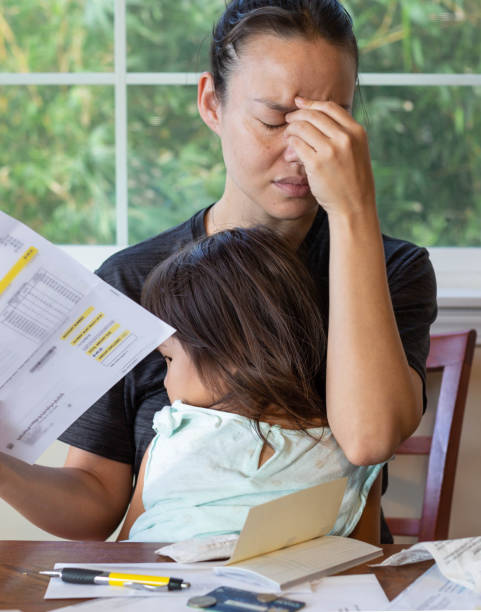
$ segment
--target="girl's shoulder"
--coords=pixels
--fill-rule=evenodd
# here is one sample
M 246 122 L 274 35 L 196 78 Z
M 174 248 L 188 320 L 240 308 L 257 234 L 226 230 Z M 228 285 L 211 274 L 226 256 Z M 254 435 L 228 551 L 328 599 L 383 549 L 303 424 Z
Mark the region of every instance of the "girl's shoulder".
M 179 433 L 189 425 L 194 425 L 198 433 L 219 430 L 222 426 L 231 425 L 251 430 L 255 425 L 255 421 L 248 416 L 226 409 L 221 409 L 191 405 L 176 399 L 171 405 L 165 406 L 159 411 L 154 414 L 153 427 L 156 432 L 168 437 Z M 258 422 L 261 430 L 268 430 L 272 428 L 279 429 L 292 436 L 300 435 L 329 436 L 330 430 L 321 418 L 311 423 L 303 430 L 290 419 L 280 414 L 268 414 Z
M 213 408 L 191 405 L 176 399 L 171 405 L 165 406 L 159 411 L 154 414 L 153 421 L 153 428 L 158 433 L 162 433 L 169 437 L 185 428 L 186 425 L 193 424 L 200 430 L 208 430 L 219 429 L 221 425 L 234 421 L 246 426 L 250 426 L 250 419 L 237 413 L 224 410 L 218 410 Z

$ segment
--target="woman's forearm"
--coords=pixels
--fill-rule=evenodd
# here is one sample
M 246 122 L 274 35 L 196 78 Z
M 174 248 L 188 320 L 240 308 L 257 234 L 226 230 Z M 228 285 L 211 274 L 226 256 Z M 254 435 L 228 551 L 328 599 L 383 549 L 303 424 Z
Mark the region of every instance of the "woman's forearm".
M 100 471 L 100 476 L 75 467 L 48 467 L 37 465 L 32 465 L 0 452 L 0 496 L 29 520 L 42 529 L 59 537 L 71 539 L 83 539 L 102 540 L 108 537 L 121 520 L 128 502 L 130 487 L 121 493 L 127 483 L 122 468 L 109 478 L 116 487 L 116 491 L 110 491 Z M 108 461 L 99 457 L 99 462 Z
M 420 417 L 422 392 L 419 377 L 408 365 L 397 328 L 386 278 L 386 266 L 375 202 L 375 189 L 366 131 L 354 119 L 346 109 L 331 101 L 295 98 L 298 109 L 285 115 L 287 126 L 285 133 L 289 144 L 303 164 L 312 194 L 328 215 L 330 236 L 329 299 L 329 329 L 327 359 L 327 414 L 333 433 L 349 459 L 355 464 L 369 464 L 383 461 L 389 457 L 402 439 L 408 436 L 415 427 Z
M 374 204 L 350 215 L 330 214 L 330 268 L 329 331 L 327 361 L 327 387 L 326 391 L 328 418 L 334 434 L 349 459 L 356 464 L 372 464 L 388 459 L 402 440 L 413 432 L 422 414 L 422 391 L 417 376 L 408 365 L 395 320 L 387 280 L 383 243 Z

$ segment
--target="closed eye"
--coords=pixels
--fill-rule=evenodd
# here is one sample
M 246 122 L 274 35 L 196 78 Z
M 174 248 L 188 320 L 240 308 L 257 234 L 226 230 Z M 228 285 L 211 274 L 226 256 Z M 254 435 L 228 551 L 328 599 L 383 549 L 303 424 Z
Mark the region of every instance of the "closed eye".
M 277 129 L 285 126 L 286 124 L 286 122 L 284 122 L 280 124 L 270 124 L 266 123 L 261 120 L 259 120 L 260 122 L 266 129 L 271 130 Z

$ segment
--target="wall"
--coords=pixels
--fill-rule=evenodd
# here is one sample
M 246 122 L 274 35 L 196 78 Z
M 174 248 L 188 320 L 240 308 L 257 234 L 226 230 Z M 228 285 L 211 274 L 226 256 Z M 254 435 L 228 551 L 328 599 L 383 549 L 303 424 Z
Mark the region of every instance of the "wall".
M 455 486 L 450 529 L 450 538 L 481 535 L 481 488 L 479 484 L 479 473 L 481 462 L 481 346 L 477 346 L 475 353 L 471 380 L 462 433 Z M 390 486 L 383 503 L 387 515 L 414 516 L 419 513 L 422 503 L 422 484 L 426 460 L 422 458 L 401 457 L 392 462 L 390 469 Z M 36 540 L 57 539 L 33 526 L 21 517 L 4 502 L 0 500 L 0 539 L 27 539 Z M 66 454 L 66 446 L 57 441 L 40 458 L 39 463 L 46 465 L 62 465 Z M 419 429 L 423 431 L 432 427 L 432 406 L 436 404 L 432 400 Z M 429 396 L 435 398 L 439 381 L 438 374 L 430 380 Z

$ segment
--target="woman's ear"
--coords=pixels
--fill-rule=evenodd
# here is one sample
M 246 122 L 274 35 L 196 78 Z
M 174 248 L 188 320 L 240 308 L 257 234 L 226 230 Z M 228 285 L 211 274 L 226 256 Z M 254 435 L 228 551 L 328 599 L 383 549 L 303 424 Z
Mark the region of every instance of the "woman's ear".
M 204 72 L 199 76 L 197 102 L 199 113 L 205 124 L 214 132 L 220 137 L 221 112 L 221 104 L 215 92 L 213 78 L 212 74 L 209 72 Z

